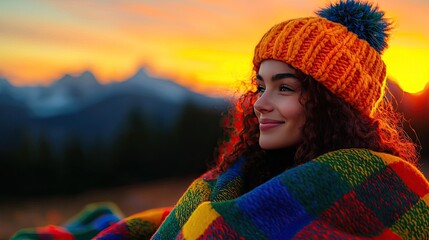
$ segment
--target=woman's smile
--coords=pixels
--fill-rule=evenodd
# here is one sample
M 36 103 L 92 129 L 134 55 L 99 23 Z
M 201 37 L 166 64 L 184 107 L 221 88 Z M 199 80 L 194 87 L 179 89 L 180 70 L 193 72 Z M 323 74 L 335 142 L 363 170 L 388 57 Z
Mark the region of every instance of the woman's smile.
M 259 121 L 259 125 L 260 131 L 267 131 L 279 126 L 285 123 L 285 121 L 282 121 L 270 119 L 260 119 Z

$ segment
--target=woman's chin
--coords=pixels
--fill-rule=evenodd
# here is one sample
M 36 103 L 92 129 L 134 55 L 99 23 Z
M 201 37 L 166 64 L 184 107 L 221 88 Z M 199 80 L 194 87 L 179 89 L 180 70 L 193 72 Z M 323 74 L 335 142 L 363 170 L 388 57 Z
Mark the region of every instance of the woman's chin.
M 283 147 L 278 146 L 277 147 L 275 143 L 274 143 L 259 141 L 259 143 L 260 147 L 264 150 L 274 150 L 282 148 Z

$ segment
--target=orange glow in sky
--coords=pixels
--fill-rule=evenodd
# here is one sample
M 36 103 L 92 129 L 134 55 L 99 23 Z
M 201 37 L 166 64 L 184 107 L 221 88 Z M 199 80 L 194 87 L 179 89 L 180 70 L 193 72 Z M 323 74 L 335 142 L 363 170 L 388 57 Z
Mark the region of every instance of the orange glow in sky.
M 16 85 L 37 84 L 47 84 L 59 78 L 66 73 L 77 74 L 90 69 L 102 83 L 124 80 L 131 76 L 141 67 L 146 67 L 155 75 L 174 79 L 180 83 L 193 89 L 211 95 L 226 95 L 231 93 L 241 81 L 247 80 L 251 72 L 251 60 L 254 46 L 263 34 L 274 24 L 287 19 L 314 15 L 314 11 L 326 5 L 329 1 L 315 0 L 262 0 L 258 1 L 238 0 L 148 0 L 144 1 L 130 0 L 91 1 L 83 0 L 16 0 L 0 2 L 0 76 Z M 396 23 L 387 49 L 383 56 L 388 68 L 388 77 L 396 81 L 406 91 L 414 93 L 423 90 L 429 80 L 429 29 L 426 25 L 429 21 L 429 0 L 379 0 L 377 5 Z

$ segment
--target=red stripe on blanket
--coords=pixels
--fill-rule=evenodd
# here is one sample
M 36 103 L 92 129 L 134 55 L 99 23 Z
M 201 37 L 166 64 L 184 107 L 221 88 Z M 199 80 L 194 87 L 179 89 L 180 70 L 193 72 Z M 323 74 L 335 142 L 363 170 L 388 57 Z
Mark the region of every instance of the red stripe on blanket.
M 172 210 L 172 208 L 168 208 L 170 209 L 166 209 L 163 213 L 161 219 L 161 223 L 164 222 L 165 218 L 169 215 Z
M 317 218 L 320 219 L 327 223 L 334 228 L 344 231 L 348 233 L 367 236 L 374 233 L 381 232 L 386 228 L 383 223 L 378 219 L 376 214 L 361 201 L 357 198 L 356 193 L 353 189 L 350 193 L 344 195 L 341 199 L 336 202 Z
M 327 222 L 325 221 L 318 220 L 314 220 L 313 222 L 305 227 L 292 238 L 293 239 L 311 239 L 315 240 L 338 239 L 352 239 L 356 238 L 356 236 L 352 234 L 336 229 Z M 366 239 L 363 237 L 359 239 Z
M 66 240 L 74 240 L 74 238 L 72 234 L 62 227 L 58 226 L 50 225 L 46 226 L 36 228 L 36 231 L 38 235 L 38 239 L 45 240 L 57 239 Z
M 385 230 L 380 236 L 374 237 L 372 238 L 375 240 L 381 240 L 385 239 L 394 240 L 399 240 L 403 239 L 389 229 Z
M 371 235 L 378 232 L 381 233 L 385 227 L 383 223 L 378 219 L 375 213 L 356 197 L 356 193 L 353 189 L 350 193 L 344 195 L 341 199 L 334 203 L 315 220 L 301 230 L 294 238 L 299 239 L 320 239 L 343 238 L 349 238 L 358 235 Z
M 244 240 L 244 238 L 242 237 L 224 221 L 224 218 L 220 216 L 220 217 L 216 218 L 208 227 L 205 231 L 203 235 L 198 238 L 198 240 L 209 239 L 221 239 L 219 240 L 228 239 L 237 239 Z
M 422 198 L 427 194 L 429 193 L 429 189 L 428 184 L 425 180 L 422 174 L 407 163 L 405 162 L 399 161 L 393 163 L 389 165 L 400 177 L 405 184 L 421 198 Z M 416 179 L 421 179 L 421 181 L 416 181 Z

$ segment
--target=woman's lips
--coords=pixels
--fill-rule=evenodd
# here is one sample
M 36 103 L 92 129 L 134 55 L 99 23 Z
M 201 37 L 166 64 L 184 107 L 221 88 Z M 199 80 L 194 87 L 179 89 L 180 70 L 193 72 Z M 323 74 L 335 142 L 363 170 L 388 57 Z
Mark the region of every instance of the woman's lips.
M 260 131 L 266 131 L 279 126 L 279 125 L 284 124 L 284 121 L 281 121 L 269 119 L 260 119 L 259 122 L 259 127 Z

